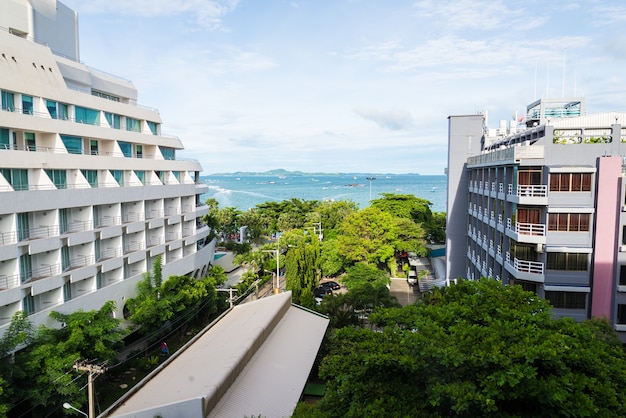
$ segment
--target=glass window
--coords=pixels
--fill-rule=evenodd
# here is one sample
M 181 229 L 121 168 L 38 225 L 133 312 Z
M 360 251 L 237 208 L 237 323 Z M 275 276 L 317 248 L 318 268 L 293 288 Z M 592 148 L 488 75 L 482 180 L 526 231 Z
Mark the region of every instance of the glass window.
M 57 102 L 55 101 L 50 100 L 46 100 L 46 106 L 49 113 L 52 119 L 57 119 Z
M 181 172 L 179 171 L 173 171 L 173 173 L 175 177 L 180 184 L 181 181 Z
M 92 188 L 97 188 L 98 186 L 98 171 L 96 170 L 81 170 L 81 172 Z
M 10 111 L 13 112 L 15 108 L 14 103 L 14 94 L 11 92 L 5 91 L 1 91 L 2 110 Z
M 67 104 L 59 103 L 58 106 L 59 115 L 59 119 L 64 120 L 68 120 L 69 116 L 68 106 Z
M 126 117 L 126 130 L 128 131 L 141 132 L 141 130 L 140 121 L 136 119 L 128 117 Z
M 26 95 L 22 95 L 22 113 L 32 115 L 33 113 L 33 97 L 31 96 Z
M 34 297 L 30 294 L 24 297 L 22 302 L 23 306 L 22 309 L 26 315 L 30 315 L 34 313 Z
M 81 123 L 93 125 L 100 125 L 100 112 L 97 110 L 82 107 L 78 106 L 75 106 L 75 120 L 77 123 Z
M 70 281 L 66 281 L 63 286 L 63 290 L 64 302 L 66 302 L 72 299 L 71 290 L 71 285 Z
M 116 129 L 120 129 L 120 115 L 107 112 L 105 112 L 105 117 L 110 127 Z
M 619 285 L 622 286 L 626 286 L 626 265 L 621 265 L 620 268 Z
M 551 252 L 547 253 L 546 262 L 546 268 L 549 270 L 587 271 L 588 258 L 588 254 L 584 253 L 559 253 Z
M 142 145 L 136 145 L 136 158 L 143 158 L 143 149 Z
M 6 180 L 10 183 L 14 190 L 15 191 L 28 190 L 28 173 L 26 169 L 2 169 L 1 171 Z
M 4 149 L 4 150 L 12 148 L 10 146 L 10 140 L 9 129 L 5 128 L 0 128 L 0 150 Z
M 147 121 L 149 128 L 153 135 L 157 135 L 157 125 L 155 122 Z
M 90 154 L 93 155 L 98 155 L 99 153 L 98 141 L 96 140 L 90 140 Z
M 57 189 L 67 189 L 66 174 L 66 170 L 56 170 L 46 169 L 45 171 L 46 173 Z
M 24 254 L 19 256 L 20 268 L 20 274 L 21 282 L 23 283 L 31 279 L 32 275 L 32 262 L 30 254 Z
M 174 160 L 175 158 L 175 150 L 172 148 L 159 146 L 161 152 L 164 159 L 167 160 Z
M 135 173 L 137 177 L 140 181 L 141 183 L 145 185 L 145 171 L 141 171 L 135 170 Z
M 28 239 L 30 233 L 29 218 L 28 213 L 17 213 L 17 225 L 18 241 L 22 241 Z
M 71 136 L 65 135 L 60 135 L 63 142 L 66 148 L 68 153 L 73 154 L 83 154 L 83 149 L 82 138 L 78 137 Z
M 580 292 L 571 292 L 549 291 L 545 291 L 545 298 L 550 301 L 554 308 L 561 309 L 586 309 L 586 293 Z
M 626 324 L 626 305 L 622 304 L 618 304 L 617 315 L 617 319 L 616 323 L 619 324 Z
M 30 132 L 26 132 L 24 133 L 25 145 L 25 150 L 30 151 L 36 151 L 36 146 L 35 133 Z
M 132 158 L 132 144 L 127 142 L 119 141 L 118 140 L 118 144 L 125 158 Z
M 111 170 L 110 169 L 111 173 L 118 184 L 119 186 L 123 186 L 123 171 L 121 170 Z

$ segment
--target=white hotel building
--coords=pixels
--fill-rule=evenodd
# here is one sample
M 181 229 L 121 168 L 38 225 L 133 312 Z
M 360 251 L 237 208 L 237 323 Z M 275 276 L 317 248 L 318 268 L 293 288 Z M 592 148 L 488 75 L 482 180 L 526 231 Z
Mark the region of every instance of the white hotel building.
M 174 275 L 203 276 L 213 259 L 214 242 L 208 242 L 209 228 L 200 221 L 209 210 L 199 197 L 208 190 L 200 180 L 201 165 L 197 162 L 177 159 L 176 153 L 184 147 L 178 138 L 162 134 L 159 111 L 137 105 L 137 90 L 131 82 L 87 67 L 79 59 L 77 14 L 57 0 L 2 0 L 0 8 L 0 336 L 6 329 L 14 312 L 26 311 L 34 325 L 52 325 L 48 317 L 51 310 L 67 313 L 80 309 L 87 310 L 97 309 L 110 299 L 117 303 L 116 316 L 121 319 L 126 299 L 135 294 L 137 284 L 159 255 L 163 259 L 163 277 Z

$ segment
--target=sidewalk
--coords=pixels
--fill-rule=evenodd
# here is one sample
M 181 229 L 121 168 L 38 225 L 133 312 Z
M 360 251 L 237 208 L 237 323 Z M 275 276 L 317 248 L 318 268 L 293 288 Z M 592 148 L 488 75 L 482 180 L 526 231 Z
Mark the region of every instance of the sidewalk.
M 235 255 L 233 252 L 220 252 L 215 255 L 221 255 L 220 257 L 214 260 L 214 265 L 221 266 L 226 271 L 227 275 L 227 280 L 224 284 L 224 288 L 229 288 L 234 286 L 240 281 L 241 277 L 245 270 L 239 266 L 234 264 L 233 260 Z

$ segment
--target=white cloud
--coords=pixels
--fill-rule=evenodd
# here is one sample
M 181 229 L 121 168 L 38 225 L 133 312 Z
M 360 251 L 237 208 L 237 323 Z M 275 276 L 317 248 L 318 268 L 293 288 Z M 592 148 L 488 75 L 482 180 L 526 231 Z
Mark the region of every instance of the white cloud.
M 405 130 L 410 128 L 413 126 L 414 122 L 409 112 L 397 109 L 385 111 L 369 108 L 360 108 L 355 109 L 355 113 L 364 119 L 372 121 L 379 125 L 380 127 L 391 130 Z

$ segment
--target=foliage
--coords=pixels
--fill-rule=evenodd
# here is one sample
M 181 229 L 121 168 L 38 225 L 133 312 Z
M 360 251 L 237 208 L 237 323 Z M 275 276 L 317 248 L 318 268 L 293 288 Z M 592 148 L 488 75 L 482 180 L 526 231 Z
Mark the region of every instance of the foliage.
M 320 265 L 322 275 L 326 277 L 334 276 L 342 272 L 346 264 L 345 258 L 340 255 L 337 246 L 337 239 L 331 239 L 325 238 L 321 244 Z
M 394 244 L 397 239 L 397 233 L 393 219 L 393 216 L 376 208 L 369 207 L 347 216 L 341 226 L 340 234 L 337 240 L 337 247 L 340 255 L 352 262 L 360 262 L 385 263 L 390 259 L 394 257 Z
M 172 321 L 186 312 L 199 309 L 201 305 L 205 304 L 209 313 L 217 311 L 216 285 L 225 281 L 226 275 L 222 267 L 214 266 L 211 271 L 211 275 L 200 280 L 187 276 L 171 276 L 159 286 L 152 283 L 151 274 L 146 274 L 143 280 L 138 283 L 138 289 L 136 297 L 128 300 L 127 307 L 130 313 L 130 320 L 140 327 L 140 332 L 144 335 L 150 335 L 154 338 L 158 338 L 158 332 L 162 331 L 164 324 L 168 321 Z
M 422 223 L 422 226 L 426 232 L 426 238 L 429 242 L 440 243 L 446 242 L 445 241 L 446 215 L 445 212 L 434 212 L 431 219 L 427 221 Z
M 82 388 L 85 383 L 86 378 L 76 379 L 72 369 L 74 363 L 79 360 L 88 359 L 104 363 L 116 355 L 126 333 L 120 326 L 120 320 L 113 318 L 112 314 L 115 309 L 115 303 L 109 300 L 98 310 L 86 312 L 78 310 L 70 314 L 63 314 L 55 311 L 49 316 L 61 324 L 60 329 L 43 327 L 37 331 L 31 344 L 17 355 L 11 369 L 12 384 L 16 398 L 26 400 L 30 406 L 34 408 L 55 405 L 65 401 L 81 404 L 85 402 L 85 394 Z
M 265 216 L 256 208 L 252 208 L 245 212 L 241 213 L 239 217 L 239 223 L 243 226 L 247 226 L 246 234 L 248 239 L 252 240 L 255 244 L 259 244 L 263 235 L 269 234 L 269 229 L 268 227 L 270 223 L 267 216 Z
M 357 288 L 366 284 L 380 283 L 386 286 L 391 282 L 387 274 L 374 266 L 364 263 L 356 263 L 354 266 L 350 267 L 346 270 L 346 275 L 342 280 L 345 286 L 350 290 Z
M 225 249 L 231 251 L 233 251 L 236 255 L 240 254 L 244 254 L 251 251 L 252 247 L 251 244 L 246 242 L 242 243 L 235 242 L 231 241 L 229 241 L 224 244 Z
M 414 252 L 421 256 L 427 256 L 427 249 L 423 238 L 424 236 L 424 231 L 420 225 L 416 224 L 413 220 L 405 218 L 394 218 L 395 228 L 397 235 L 393 247 L 396 252 Z
M 327 380 L 326 396 L 314 407 L 328 416 L 360 417 L 365 416 L 491 416 L 514 417 L 551 416 L 625 416 L 626 356 L 616 335 L 605 321 L 593 320 L 579 324 L 569 319 L 552 320 L 550 303 L 516 286 L 504 286 L 494 280 L 482 279 L 478 281 L 462 280 L 448 288 L 437 288 L 428 292 L 421 303 L 401 308 L 379 310 L 369 317 L 383 332 L 347 327 L 331 332 L 331 352 L 322 362 L 319 375 Z
M 432 203 L 425 199 L 419 198 L 410 194 L 403 194 L 383 193 L 381 198 L 372 200 L 371 206 L 394 216 L 412 220 L 417 223 L 425 222 L 431 219 L 432 215 L 430 207 Z
M 319 201 L 314 200 L 308 201 L 295 198 L 278 202 L 267 202 L 256 205 L 258 212 L 269 220 L 269 231 L 272 233 L 293 229 L 299 229 L 305 226 L 310 215 L 319 206 Z
M 293 247 L 289 248 L 286 257 L 285 269 L 286 289 L 292 291 L 292 298 L 293 302 L 311 308 L 315 306 L 315 301 L 312 295 L 312 289 L 318 286 L 320 273 L 319 267 L 320 261 L 320 246 L 319 241 L 316 236 L 309 236 L 305 239 L 300 241 Z

